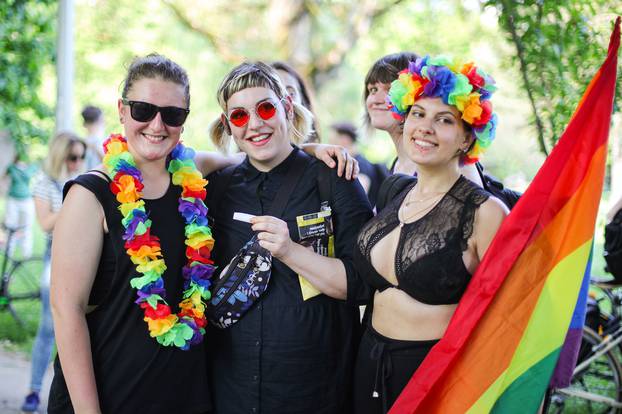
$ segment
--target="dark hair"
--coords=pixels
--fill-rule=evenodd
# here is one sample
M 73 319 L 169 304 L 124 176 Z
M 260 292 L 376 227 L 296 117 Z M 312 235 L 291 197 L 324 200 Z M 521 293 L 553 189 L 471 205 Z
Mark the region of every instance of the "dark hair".
M 348 122 L 339 122 L 331 125 L 331 128 L 339 134 L 343 135 L 347 135 L 351 138 L 353 142 L 357 142 L 358 134 L 356 128 L 352 123 Z
M 122 97 L 126 98 L 129 91 L 135 82 L 144 78 L 160 78 L 166 81 L 170 81 L 180 85 L 184 88 L 184 94 L 188 108 L 190 104 L 190 89 L 189 79 L 186 71 L 178 64 L 163 55 L 153 53 L 143 57 L 135 57 L 129 66 L 126 77 L 123 83 Z
M 390 83 L 396 79 L 400 71 L 407 68 L 409 63 L 416 60 L 419 56 L 417 54 L 410 52 L 400 52 L 398 53 L 390 54 L 382 57 L 374 63 L 366 75 L 364 85 L 364 97 L 367 98 L 368 94 L 367 85 L 378 82 L 385 83 Z
M 276 61 L 269 64 L 276 70 L 281 70 L 292 76 L 296 81 L 298 85 L 298 89 L 300 92 L 301 100 L 301 104 L 313 114 L 312 130 L 313 130 L 305 142 L 319 142 L 321 141 L 319 136 L 318 129 L 317 117 L 313 109 L 313 96 L 310 89 L 307 84 L 297 71 L 287 63 L 280 61 Z
M 298 88 L 301 93 L 301 101 L 304 106 L 311 111 L 313 111 L 312 104 L 309 92 L 309 89 L 306 84 L 302 78 L 295 69 L 286 63 L 281 61 L 276 61 L 271 63 L 271 65 L 274 69 L 279 70 L 286 72 L 296 79 L 298 84 Z
M 96 122 L 101 118 L 102 114 L 102 110 L 96 106 L 88 105 L 82 109 L 81 115 L 85 124 L 92 124 Z
M 372 66 L 366 75 L 364 83 L 363 100 L 364 104 L 369 96 L 368 85 L 380 82 L 380 83 L 389 84 L 398 78 L 399 72 L 407 68 L 410 62 L 415 61 L 418 57 L 418 55 L 412 52 L 399 52 L 397 53 L 389 54 L 377 60 Z M 364 120 L 366 125 L 369 125 L 371 121 L 367 110 L 367 106 L 364 105 L 365 109 Z

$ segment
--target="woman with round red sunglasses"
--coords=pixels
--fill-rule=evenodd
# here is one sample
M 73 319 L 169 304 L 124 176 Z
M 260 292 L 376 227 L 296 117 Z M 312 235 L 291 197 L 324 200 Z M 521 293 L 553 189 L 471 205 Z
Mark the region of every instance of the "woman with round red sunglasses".
M 50 413 L 80 412 L 134 413 L 207 412 L 211 407 L 202 338 L 205 332 L 204 308 L 213 267 L 209 254 L 213 244 L 207 224 L 203 175 L 236 161 L 218 154 L 200 153 L 193 162 L 194 152 L 179 143 L 190 105 L 189 79 L 184 69 L 164 56 L 153 54 L 135 59 L 129 67 L 118 104 L 118 114 L 124 129 L 123 135 L 112 135 L 105 144 L 104 165 L 69 182 L 65 187 L 65 200 L 55 228 L 52 267 L 51 303 L 57 337 L 58 354 L 48 408 Z
M 266 291 L 238 322 L 223 330 L 211 329 L 207 346 L 213 386 L 212 393 L 215 413 L 350 413 L 349 400 L 354 348 L 360 327 L 358 307 L 345 304 L 346 279 L 352 276 L 351 256 L 357 231 L 372 215 L 366 196 L 359 183 L 338 178 L 335 173 L 323 175 L 321 163 L 301 153 L 295 144 L 304 140 L 310 130 L 311 118 L 309 111 L 292 101 L 275 70 L 265 63 L 243 63 L 232 70 L 221 83 L 217 95 L 223 113 L 210 129 L 212 140 L 221 148 L 227 148 L 231 137 L 246 156 L 243 162 L 208 176 L 208 204 L 220 206 L 209 211 L 214 219 L 213 233 L 217 241 L 212 257 L 220 267 L 225 267 L 242 247 L 256 234 L 262 247 L 273 256 L 270 281 Z M 334 255 L 325 256 L 304 246 L 304 223 L 318 212 L 330 215 L 334 232 Z M 285 211 L 278 217 L 268 215 L 274 201 L 282 196 L 281 187 L 302 168 L 302 173 L 288 197 Z M 329 200 L 325 200 L 318 187 L 324 184 L 330 189 Z M 235 220 L 242 213 L 251 216 L 250 222 Z M 322 201 L 329 201 L 330 209 L 322 208 Z

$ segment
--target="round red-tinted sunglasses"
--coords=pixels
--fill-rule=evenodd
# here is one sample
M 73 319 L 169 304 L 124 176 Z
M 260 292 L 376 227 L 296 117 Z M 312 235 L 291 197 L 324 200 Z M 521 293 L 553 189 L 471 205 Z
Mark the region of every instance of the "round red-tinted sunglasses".
M 269 100 L 267 101 L 263 101 L 258 103 L 255 108 L 255 112 L 261 119 L 266 121 L 273 118 L 277 111 L 276 104 Z M 227 118 L 231 123 L 237 127 L 243 127 L 248 123 L 250 119 L 250 115 L 249 111 L 244 108 L 236 108 L 231 112 Z

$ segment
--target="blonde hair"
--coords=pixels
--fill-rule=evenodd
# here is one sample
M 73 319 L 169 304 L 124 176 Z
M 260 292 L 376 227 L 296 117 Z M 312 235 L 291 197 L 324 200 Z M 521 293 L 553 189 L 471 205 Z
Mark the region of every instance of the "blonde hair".
M 74 144 L 78 143 L 82 145 L 85 152 L 87 147 L 85 141 L 76 135 L 70 132 L 60 132 L 55 135 L 49 144 L 48 155 L 43 166 L 43 170 L 48 176 L 57 181 L 64 181 L 69 178 L 66 161 L 68 156 L 70 155 Z
M 217 100 L 224 113 L 227 109 L 227 102 L 232 95 L 244 89 L 256 87 L 264 87 L 273 91 L 280 100 L 286 99 L 288 94 L 275 69 L 262 62 L 245 62 L 234 68 L 222 81 L 217 92 Z M 291 102 L 293 106 L 294 120 L 288 119 L 291 141 L 297 144 L 304 142 L 312 130 L 312 124 L 313 116 L 310 111 L 297 103 Z M 231 138 L 229 126 L 225 126 L 220 118 L 211 123 L 209 130 L 210 140 L 222 151 L 226 152 Z

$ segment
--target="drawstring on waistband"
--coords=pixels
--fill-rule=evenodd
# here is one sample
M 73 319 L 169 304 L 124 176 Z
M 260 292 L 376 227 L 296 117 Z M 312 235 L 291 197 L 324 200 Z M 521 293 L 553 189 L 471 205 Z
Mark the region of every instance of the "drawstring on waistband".
M 375 342 L 370 352 L 370 357 L 372 360 L 376 360 L 376 369 L 374 385 L 372 394 L 372 398 L 382 398 L 383 413 L 388 412 L 387 387 L 386 382 L 392 373 L 392 366 L 391 353 L 390 351 L 386 352 L 385 347 L 385 343 L 381 342 Z

